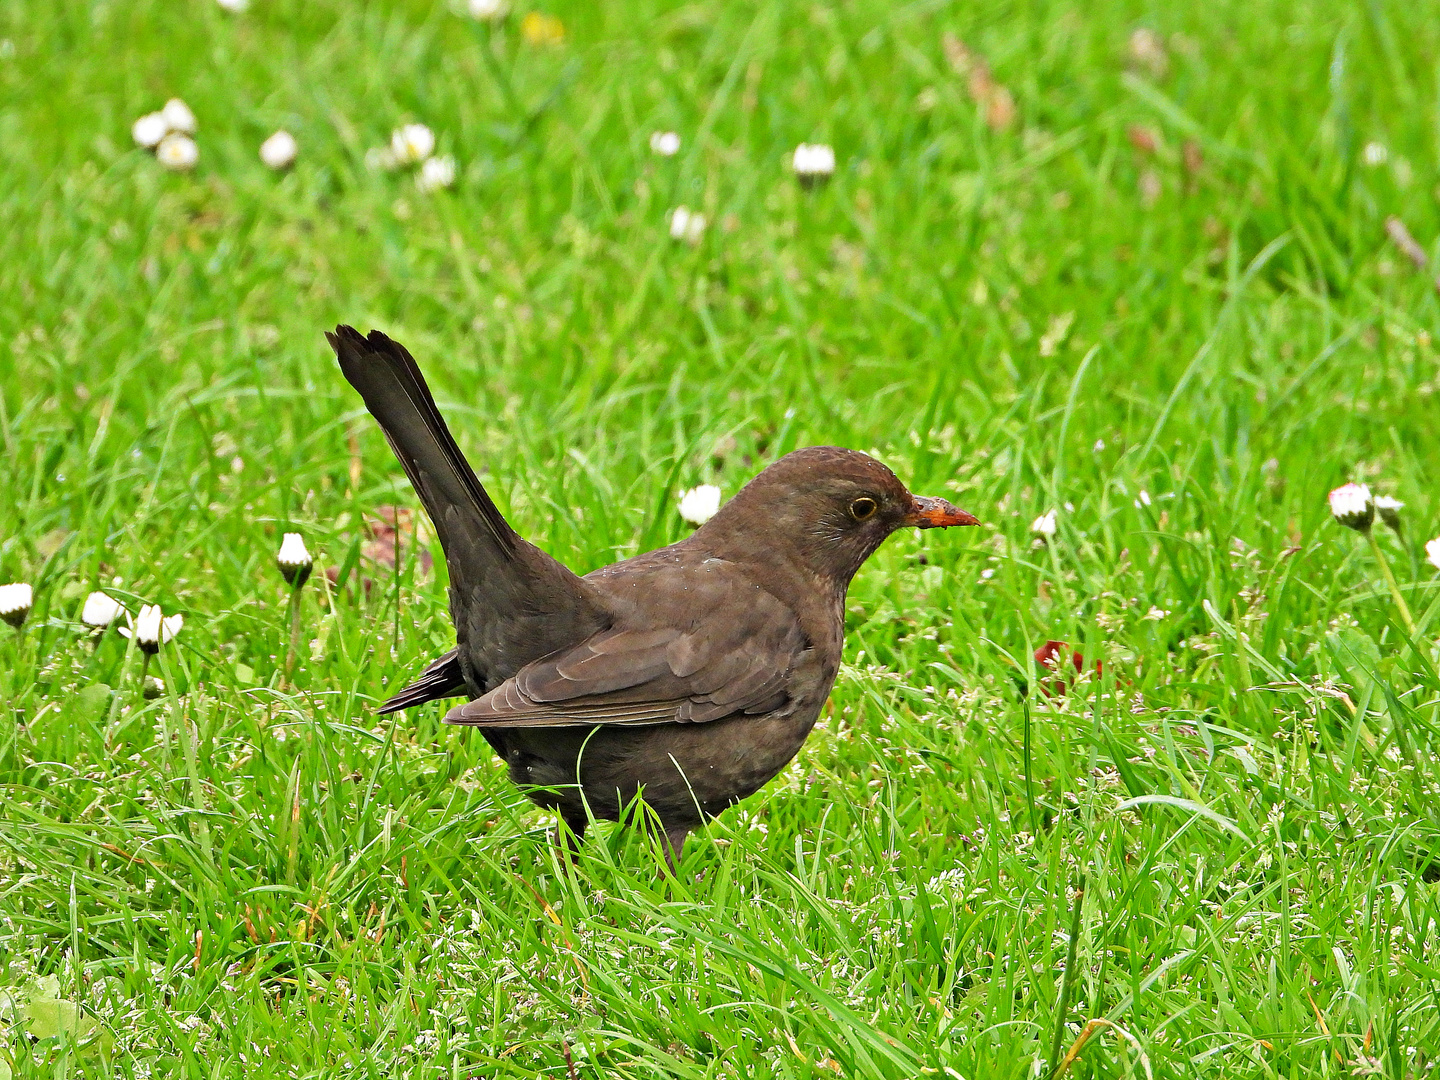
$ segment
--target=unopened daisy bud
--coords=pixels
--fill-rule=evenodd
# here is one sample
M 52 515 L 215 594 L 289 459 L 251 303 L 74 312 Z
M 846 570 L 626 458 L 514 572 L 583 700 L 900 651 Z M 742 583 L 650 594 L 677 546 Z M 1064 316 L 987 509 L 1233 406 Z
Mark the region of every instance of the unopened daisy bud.
M 125 610 L 119 602 L 104 592 L 96 591 L 88 595 L 83 606 L 80 618 L 82 623 L 92 628 L 103 629 L 112 624 Z
M 1427 542 L 1425 546 L 1427 560 L 1435 569 L 1440 570 L 1440 536 Z
M 392 133 L 391 150 L 395 161 L 401 164 L 416 164 L 430 157 L 434 150 L 436 141 L 433 131 L 423 124 L 412 123 L 404 125 Z
M 1054 537 L 1057 531 L 1057 518 L 1056 511 L 1050 510 L 1036 518 L 1031 524 L 1031 532 L 1042 539 L 1047 540 Z
M 313 567 L 313 560 L 304 543 L 302 535 L 298 533 L 285 533 L 277 558 L 277 567 L 284 578 L 292 587 L 297 588 L 303 585 L 310 575 Z
M 172 640 L 183 628 L 183 616 L 179 614 L 164 617 L 159 605 L 146 605 L 141 607 L 132 627 L 120 627 L 120 633 L 124 636 L 133 638 L 138 646 L 143 652 L 152 655 L 158 652 L 160 647 Z
M 792 168 L 797 177 L 803 185 L 810 186 L 828 180 L 835 170 L 835 153 L 831 146 L 824 144 L 802 144 L 797 147 L 792 156 Z
M 658 155 L 667 157 L 675 155 L 679 151 L 681 144 L 680 136 L 676 132 L 670 131 L 662 132 L 658 131 L 651 134 L 649 141 L 649 146 L 652 152 Z
M 23 625 L 33 606 L 33 589 L 29 583 L 13 583 L 0 586 L 0 619 L 18 629 Z
M 173 132 L 164 137 L 156 148 L 156 157 L 167 170 L 179 172 L 189 171 L 197 165 L 199 154 L 198 145 L 187 135 Z
M 169 126 L 161 112 L 152 112 L 137 119 L 132 126 L 132 136 L 136 144 L 145 149 L 154 149 L 169 131 Z
M 433 157 L 425 159 L 416 177 L 416 186 L 423 194 L 450 187 L 453 183 L 456 175 L 456 163 L 453 157 L 447 155 L 440 157 Z
M 298 156 L 298 144 L 294 136 L 284 130 L 279 130 L 266 139 L 259 148 L 259 156 L 263 164 L 272 170 L 279 171 L 290 167 Z
M 1361 484 L 1349 483 L 1329 492 L 1329 505 L 1335 520 L 1344 527 L 1367 533 L 1373 524 L 1376 509 L 1374 501 L 1368 486 Z
M 310 575 L 313 567 L 313 560 L 299 533 L 285 533 L 277 559 L 277 567 L 291 587 L 289 602 L 290 622 L 290 636 L 284 671 L 285 682 L 289 683 L 293 673 L 300 640 L 302 587 Z
M 680 515 L 686 522 L 699 526 L 711 519 L 719 509 L 722 493 L 718 486 L 710 484 L 701 484 L 680 494 L 678 508 Z
M 152 675 L 146 675 L 142 685 L 142 695 L 145 700 L 155 700 L 165 695 L 165 684 L 160 678 Z
M 184 101 L 178 98 L 172 98 L 162 107 L 161 114 L 166 122 L 169 131 L 193 136 L 199 127 L 194 113 Z
M 1406 505 L 1401 501 L 1389 496 L 1375 496 L 1373 501 L 1376 514 L 1384 524 L 1398 534 L 1402 531 L 1399 512 Z

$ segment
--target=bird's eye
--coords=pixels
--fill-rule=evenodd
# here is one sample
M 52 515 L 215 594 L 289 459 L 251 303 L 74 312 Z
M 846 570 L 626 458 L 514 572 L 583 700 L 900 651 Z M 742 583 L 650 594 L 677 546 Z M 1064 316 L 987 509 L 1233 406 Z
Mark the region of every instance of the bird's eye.
M 850 514 L 858 521 L 863 521 L 873 516 L 878 508 L 877 502 L 872 498 L 863 496 L 854 500 L 850 507 Z

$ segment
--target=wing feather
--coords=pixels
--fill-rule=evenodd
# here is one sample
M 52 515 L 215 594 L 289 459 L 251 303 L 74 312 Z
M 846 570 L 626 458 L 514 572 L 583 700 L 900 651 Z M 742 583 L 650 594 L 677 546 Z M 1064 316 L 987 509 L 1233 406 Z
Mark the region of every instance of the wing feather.
M 714 619 L 711 597 L 697 594 L 691 581 L 689 603 L 711 616 L 667 626 L 617 625 L 567 649 L 530 664 L 480 698 L 451 710 L 445 719 L 450 723 L 497 727 L 575 726 L 706 722 L 738 714 L 758 714 L 782 707 L 787 697 L 786 687 L 797 663 L 802 662 L 810 644 L 793 612 L 765 591 L 753 590 L 754 600 L 738 617 Z M 723 581 L 706 577 L 704 584 L 723 590 Z

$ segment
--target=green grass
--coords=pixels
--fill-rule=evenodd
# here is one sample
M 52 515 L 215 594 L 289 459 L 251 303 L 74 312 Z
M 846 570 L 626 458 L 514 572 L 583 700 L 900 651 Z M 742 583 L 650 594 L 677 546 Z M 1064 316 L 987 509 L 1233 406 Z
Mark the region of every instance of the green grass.
M 491 41 L 441 3 L 260 0 L 239 18 L 211 3 L 12 0 L 0 7 L 0 581 L 32 581 L 38 603 L 22 635 L 0 626 L 0 1060 L 21 1077 L 1036 1077 L 1099 1019 L 1067 1075 L 1078 1077 L 1416 1077 L 1440 1056 L 1435 579 L 1421 548 L 1438 524 L 1436 291 L 1384 238 L 1393 213 L 1436 254 L 1440 8 L 1426 2 L 795 2 L 553 2 L 569 33 L 558 48 L 523 44 L 517 11 Z M 380 722 L 371 708 L 451 642 L 442 572 L 366 561 L 363 516 L 415 498 L 320 337 L 339 320 L 386 329 L 414 351 L 493 495 L 521 531 L 580 572 L 680 537 L 675 491 L 708 480 L 731 492 L 786 449 L 825 441 L 875 451 L 919 492 L 948 496 L 986 521 L 984 530 L 896 537 L 853 586 L 846 663 L 822 722 L 786 773 L 693 840 L 675 881 L 640 832 L 599 827 L 575 867 L 556 863 L 548 820 L 515 793 L 479 737 L 440 725 L 438 706 Z M 139 656 L 113 633 L 94 647 L 75 620 L 84 595 L 97 587 L 186 614 L 184 633 L 157 658 L 166 693 L 142 697 Z M 1408 640 L 1367 545 L 1329 520 L 1324 494 L 1352 477 L 1405 500 L 1405 535 L 1380 538 L 1423 626 Z M 410 119 L 430 124 L 461 167 L 454 189 L 425 197 L 407 175 L 367 171 L 364 153 Z M 178 93 L 199 115 L 200 168 L 171 176 L 129 142 L 130 121 Z M 285 684 L 286 593 L 272 560 L 286 529 L 299 529 L 341 582 L 306 586 L 300 670 Z M 947 32 L 985 56 L 1018 105 L 1014 126 L 993 132 L 944 58 Z M 1048 638 L 1070 642 L 1103 671 L 1050 698 L 1030 657 Z M 833 142 L 840 166 L 830 185 L 805 193 L 785 172 L 785 155 L 800 141 Z M 268 174 L 255 148 L 280 125 L 301 141 L 293 173 Z M 664 213 L 684 202 L 712 221 L 698 249 L 670 242 Z M 1133 69 L 1126 42 L 1143 25 L 1167 42 L 1167 72 Z M 679 156 L 653 157 L 646 140 L 658 128 L 682 133 Z M 1033 542 L 1030 521 L 1054 507 L 1060 528 L 1049 547 Z M 1070 940 L 1074 887 L 1084 874 L 1079 936 Z M 1067 1010 L 1056 1017 L 1070 947 L 1075 948 Z

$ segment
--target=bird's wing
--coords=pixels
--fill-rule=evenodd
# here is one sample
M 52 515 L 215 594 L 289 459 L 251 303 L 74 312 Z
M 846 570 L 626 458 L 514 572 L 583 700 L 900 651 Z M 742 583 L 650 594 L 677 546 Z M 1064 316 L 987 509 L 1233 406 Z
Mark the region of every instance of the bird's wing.
M 643 725 L 672 722 L 699 723 L 739 714 L 760 714 L 780 708 L 788 700 L 792 675 L 804 663 L 811 645 L 793 612 L 764 591 L 749 594 L 744 611 L 719 611 L 703 596 L 690 596 L 692 610 L 704 608 L 697 618 L 652 628 L 620 626 L 531 664 L 479 699 L 452 709 L 445 719 L 450 723 L 498 727 L 587 726 L 600 724 Z

